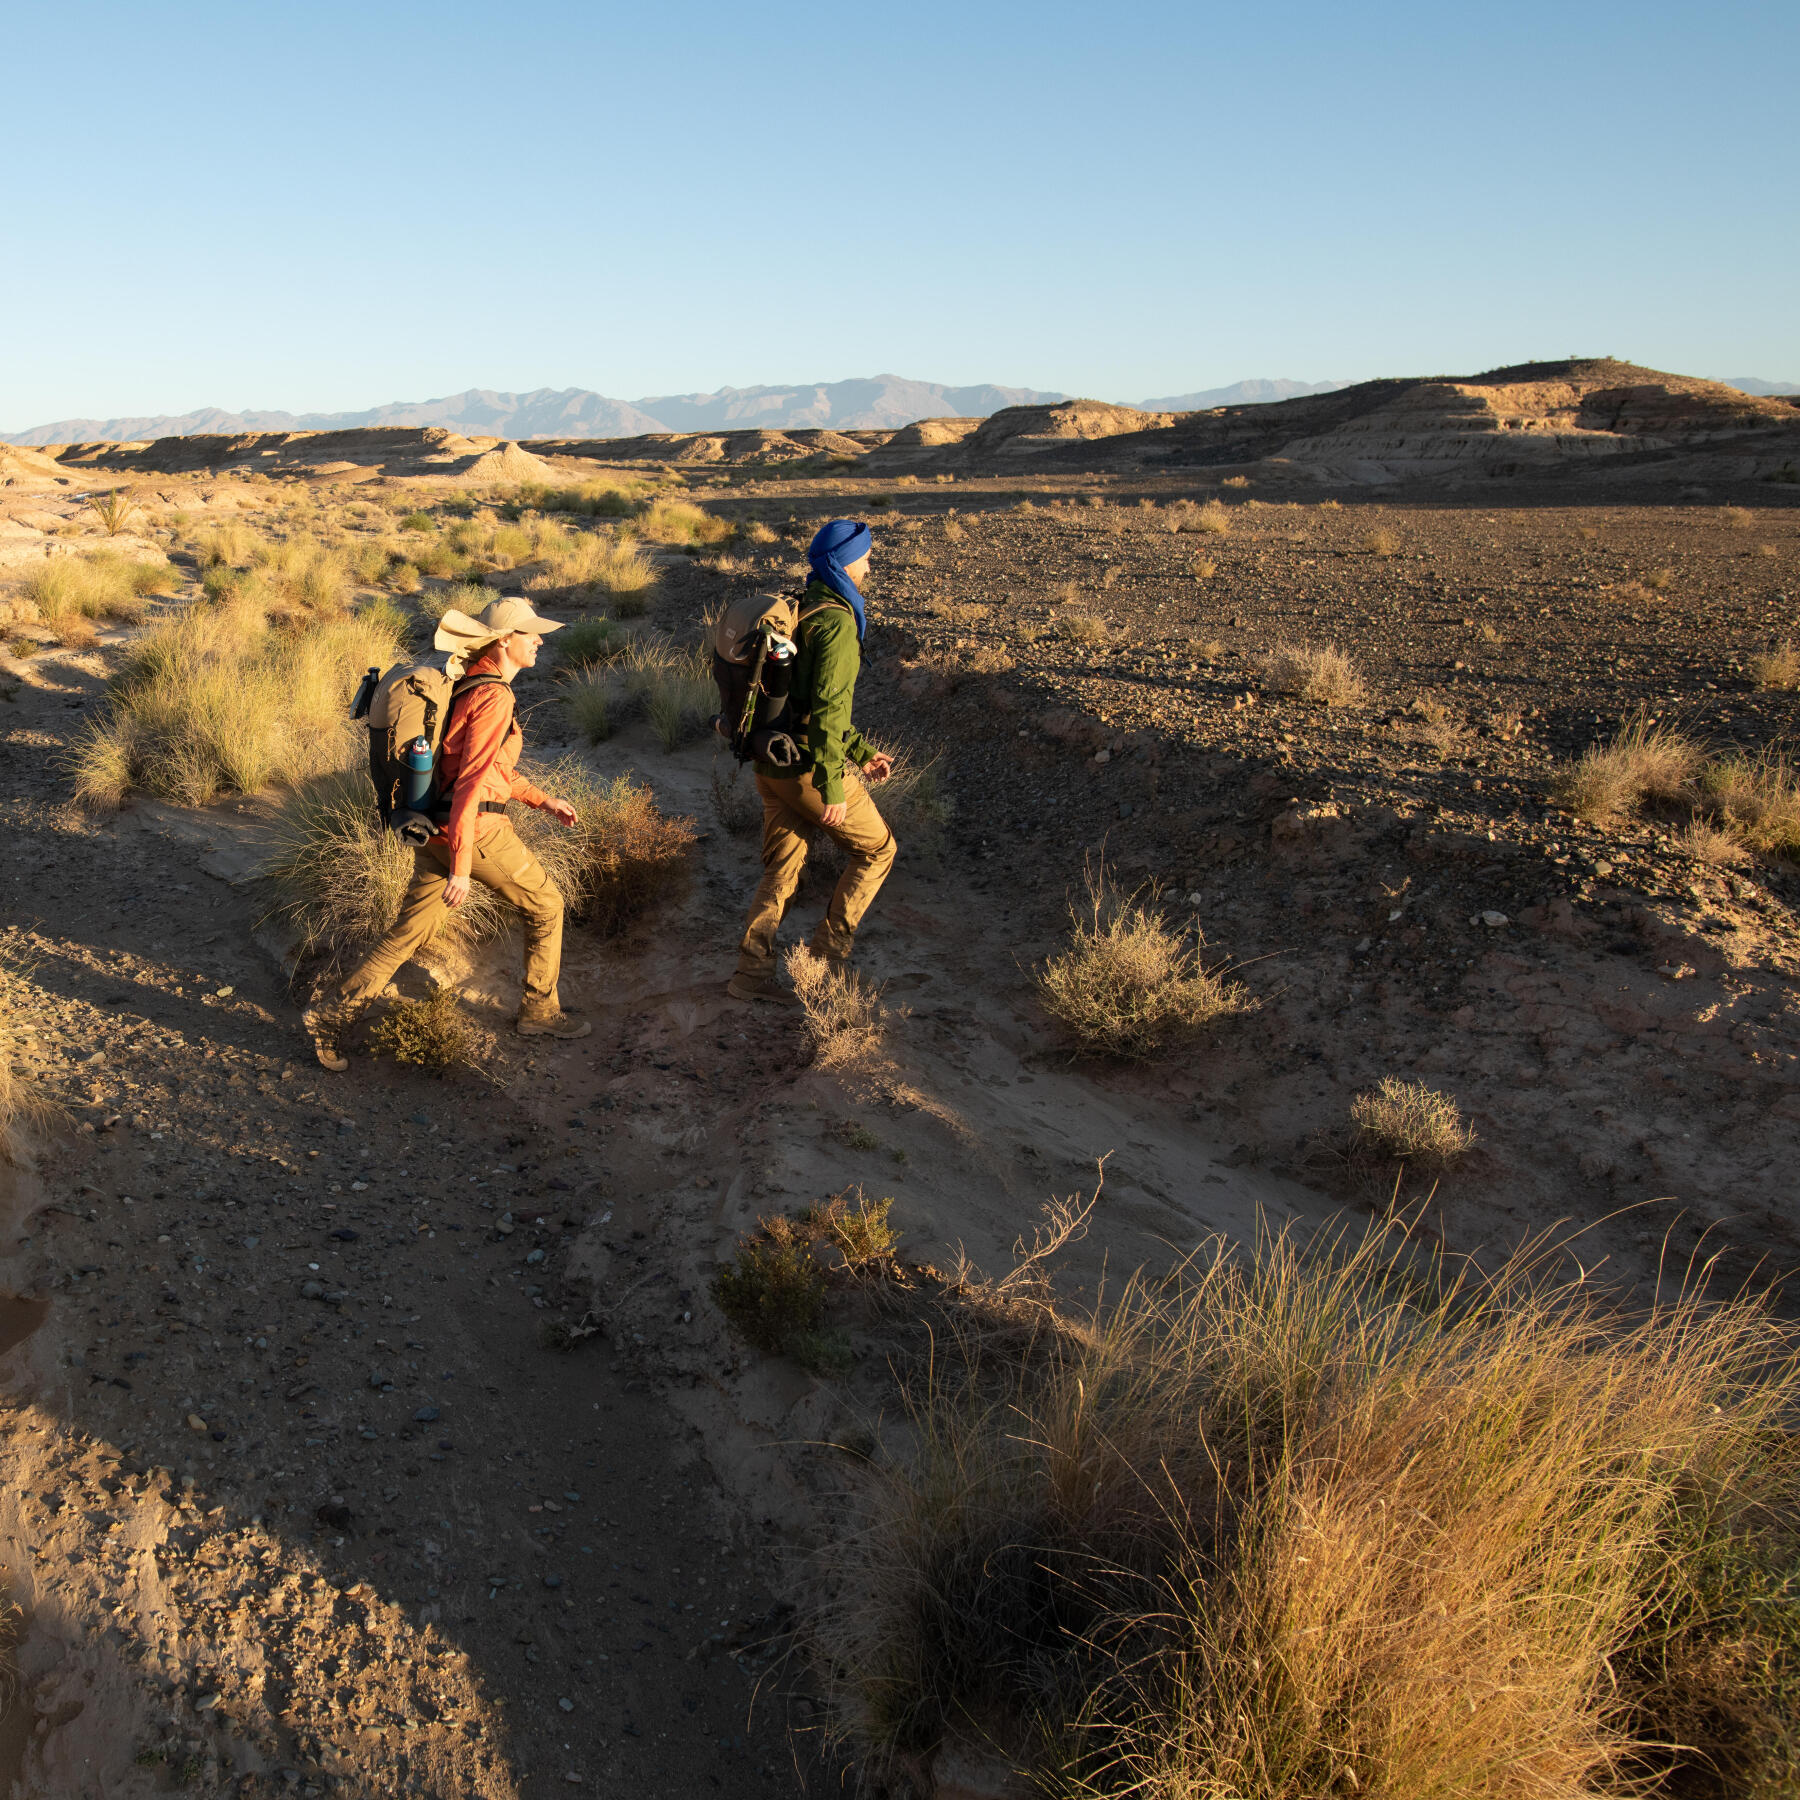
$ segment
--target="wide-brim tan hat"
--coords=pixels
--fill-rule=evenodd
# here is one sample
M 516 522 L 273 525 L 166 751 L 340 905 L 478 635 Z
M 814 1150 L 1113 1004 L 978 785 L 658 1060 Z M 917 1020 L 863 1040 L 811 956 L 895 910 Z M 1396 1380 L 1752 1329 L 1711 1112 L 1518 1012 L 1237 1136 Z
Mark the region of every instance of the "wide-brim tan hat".
M 563 622 L 545 618 L 535 613 L 526 598 L 514 595 L 494 600 L 475 617 L 450 608 L 439 619 L 434 638 L 434 647 L 465 662 L 490 644 L 514 632 L 525 631 L 541 636 L 562 628 Z

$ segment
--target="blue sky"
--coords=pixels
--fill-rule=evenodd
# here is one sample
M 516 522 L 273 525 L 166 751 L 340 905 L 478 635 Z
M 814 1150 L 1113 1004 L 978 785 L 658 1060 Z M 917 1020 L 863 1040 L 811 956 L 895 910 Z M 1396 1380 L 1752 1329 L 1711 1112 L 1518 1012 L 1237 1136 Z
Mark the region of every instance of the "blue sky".
M 622 397 L 893 371 L 951 383 L 988 381 L 1130 399 L 1275 374 L 1310 379 L 1471 370 L 1525 358 L 1604 352 L 1690 373 L 1800 378 L 1799 6 L 1772 4 L 1547 4 L 1141 3 L 683 4 L 227 4 L 6 6 L 8 200 L 0 227 L 0 430 L 62 417 L 246 406 L 337 410 L 480 387 L 582 386 Z

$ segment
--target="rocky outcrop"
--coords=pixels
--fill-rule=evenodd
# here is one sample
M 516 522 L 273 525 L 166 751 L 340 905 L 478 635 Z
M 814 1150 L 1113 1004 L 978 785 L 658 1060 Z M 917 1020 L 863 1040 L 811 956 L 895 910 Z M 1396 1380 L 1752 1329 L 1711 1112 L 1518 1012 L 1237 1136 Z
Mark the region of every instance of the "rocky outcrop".
M 466 482 L 490 483 L 556 479 L 553 468 L 515 443 L 489 438 L 471 438 L 443 429 L 377 428 L 326 432 L 288 432 L 166 437 L 145 443 L 98 442 L 66 446 L 55 459 L 60 469 L 120 472 L 388 476 L 443 476 Z

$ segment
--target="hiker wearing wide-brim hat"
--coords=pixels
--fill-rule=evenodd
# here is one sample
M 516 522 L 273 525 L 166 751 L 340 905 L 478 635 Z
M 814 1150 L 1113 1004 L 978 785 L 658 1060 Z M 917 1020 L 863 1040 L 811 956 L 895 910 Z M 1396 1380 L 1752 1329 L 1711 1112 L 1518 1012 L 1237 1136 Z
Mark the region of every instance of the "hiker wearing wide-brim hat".
M 522 596 L 496 599 L 476 618 L 451 609 L 442 616 L 434 641 L 457 680 L 437 764 L 437 830 L 415 853 L 415 871 L 393 926 L 332 998 L 308 1011 L 305 1019 L 321 1064 L 337 1071 L 348 1066 L 337 1039 L 435 932 L 445 910 L 465 903 L 473 880 L 481 882 L 522 914 L 525 931 L 525 974 L 517 1027 L 522 1034 L 578 1039 L 592 1028 L 562 1012 L 558 995 L 563 925 L 563 896 L 506 818 L 506 805 L 514 800 L 549 813 L 566 827 L 576 824 L 576 810 L 566 801 L 546 795 L 516 772 L 522 741 L 511 684 L 518 673 L 535 665 L 544 637 L 561 623 L 540 617 Z
M 876 751 L 853 725 L 852 706 L 867 618 L 859 584 L 868 576 L 873 534 L 864 522 L 840 519 L 828 522 L 814 537 L 807 553 L 812 576 L 800 602 L 788 704 L 795 718 L 798 761 L 783 768 L 758 760 L 754 779 L 763 804 L 762 879 L 755 893 L 728 993 L 739 1000 L 792 1000 L 776 979 L 776 937 L 780 922 L 798 887 L 812 835 L 820 831 L 837 841 L 847 863 L 809 944 L 813 953 L 840 968 L 850 957 L 862 918 L 888 875 L 897 854 L 897 843 L 864 783 L 885 781 L 893 769 L 890 757 Z

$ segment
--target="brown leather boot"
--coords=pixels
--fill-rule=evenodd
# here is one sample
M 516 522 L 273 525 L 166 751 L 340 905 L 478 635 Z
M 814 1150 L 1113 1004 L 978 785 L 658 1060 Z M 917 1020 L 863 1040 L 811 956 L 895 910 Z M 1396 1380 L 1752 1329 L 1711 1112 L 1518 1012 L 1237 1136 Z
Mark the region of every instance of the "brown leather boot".
M 781 985 L 774 974 L 756 975 L 739 972 L 729 980 L 726 991 L 729 997 L 746 1002 L 763 1002 L 792 1007 L 797 1004 L 796 996 Z
M 546 1036 L 561 1040 L 577 1040 L 591 1035 L 592 1025 L 589 1021 L 577 1019 L 564 1012 L 555 1000 L 526 997 L 522 1001 L 515 1025 L 517 1034 L 528 1036 Z
M 315 1000 L 303 1013 L 303 1026 L 312 1042 L 316 1058 L 323 1067 L 334 1072 L 343 1072 L 349 1068 L 349 1058 L 342 1053 L 340 1039 L 364 1012 L 364 1005 L 338 996 L 326 996 Z

